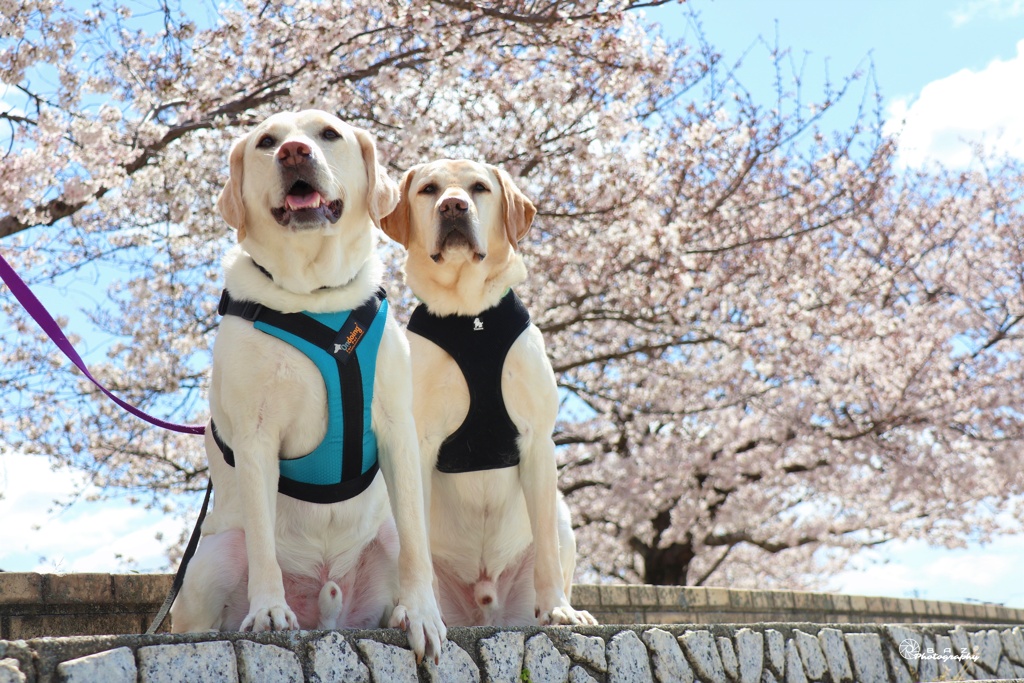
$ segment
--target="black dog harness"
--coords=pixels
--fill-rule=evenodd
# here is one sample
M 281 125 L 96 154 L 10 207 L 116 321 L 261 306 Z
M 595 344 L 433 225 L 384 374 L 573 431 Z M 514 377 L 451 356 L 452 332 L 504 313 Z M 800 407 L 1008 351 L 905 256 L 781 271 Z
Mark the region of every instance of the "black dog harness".
M 463 424 L 442 442 L 435 469 L 445 473 L 460 473 L 512 467 L 519 464 L 518 432 L 507 412 L 501 389 L 501 375 L 506 356 L 512 345 L 530 324 L 529 314 L 517 296 L 510 290 L 498 304 L 476 316 L 437 316 L 429 312 L 424 303 L 417 307 L 410 318 L 408 329 L 432 342 L 448 353 L 457 363 L 468 385 L 470 401 L 468 412 Z
M 332 313 L 282 313 L 253 302 L 236 300 L 224 289 L 218 311 L 222 315 L 235 315 L 252 322 L 254 328 L 288 343 L 304 353 L 316 365 L 324 379 L 327 394 L 328 426 L 324 439 L 313 452 L 298 458 L 280 460 L 279 492 L 290 497 L 313 503 L 333 503 L 353 498 L 369 486 L 378 471 L 376 438 L 371 428 L 371 408 L 377 353 L 383 333 L 388 307 L 384 290 L 380 288 L 374 295 L 355 310 Z M 211 422 L 213 436 L 227 463 L 235 467 L 234 453 Z

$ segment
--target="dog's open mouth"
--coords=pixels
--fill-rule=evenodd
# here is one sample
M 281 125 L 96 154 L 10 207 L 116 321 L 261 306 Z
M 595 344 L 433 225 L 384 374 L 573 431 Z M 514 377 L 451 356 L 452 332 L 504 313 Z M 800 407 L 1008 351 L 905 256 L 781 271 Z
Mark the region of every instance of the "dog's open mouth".
M 301 226 L 314 227 L 325 222 L 333 224 L 337 222 L 341 216 L 343 209 L 343 202 L 340 198 L 329 202 L 314 186 L 303 180 L 298 180 L 290 188 L 284 199 L 284 206 L 271 209 L 271 213 L 280 225 L 295 227 Z

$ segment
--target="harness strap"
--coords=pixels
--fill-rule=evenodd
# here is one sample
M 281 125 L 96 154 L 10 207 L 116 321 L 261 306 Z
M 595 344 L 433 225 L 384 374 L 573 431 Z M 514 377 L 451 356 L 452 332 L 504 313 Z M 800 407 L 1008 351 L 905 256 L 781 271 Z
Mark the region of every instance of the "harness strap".
M 290 497 L 308 502 L 323 504 L 328 504 L 352 498 L 363 492 L 372 482 L 379 470 L 379 465 L 375 462 L 370 469 L 352 479 L 329 485 L 324 485 L 302 482 L 280 475 L 278 482 L 278 492 Z M 212 435 L 227 464 L 235 467 L 235 457 L 233 451 L 220 435 L 215 424 L 211 419 Z
M 383 288 L 379 288 L 372 297 L 351 312 L 340 329 L 336 331 L 303 313 L 282 313 L 252 301 L 234 299 L 224 289 L 218 308 L 220 315 L 233 315 L 254 323 L 258 323 L 279 329 L 302 339 L 330 354 L 337 363 L 341 396 L 341 407 L 343 424 L 341 470 L 338 483 L 320 484 L 290 478 L 282 472 L 279 477 L 278 492 L 293 498 L 315 503 L 332 503 L 351 498 L 365 490 L 372 482 L 379 468 L 376 460 L 363 472 L 363 457 L 356 457 L 363 452 L 364 415 L 363 379 L 356 348 L 374 321 L 386 296 Z M 211 420 L 212 434 L 227 463 L 235 467 L 234 452 L 221 436 Z M 284 468 L 292 460 L 285 459 L 281 461 Z
M 218 312 L 221 316 L 230 315 L 240 317 L 250 322 L 261 322 L 293 333 L 304 338 L 327 351 L 340 363 L 345 364 L 354 356 L 355 348 L 376 316 L 386 295 L 384 288 L 378 288 L 376 292 L 365 302 L 351 312 L 344 325 L 337 332 L 302 313 L 282 313 L 253 301 L 233 299 L 227 289 L 224 289 L 218 307 Z

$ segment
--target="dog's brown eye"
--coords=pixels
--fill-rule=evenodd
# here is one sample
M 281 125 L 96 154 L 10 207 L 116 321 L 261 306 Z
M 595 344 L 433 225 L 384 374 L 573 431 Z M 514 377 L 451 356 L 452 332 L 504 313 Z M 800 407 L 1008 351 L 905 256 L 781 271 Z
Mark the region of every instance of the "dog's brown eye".
M 331 141 L 339 139 L 341 136 L 339 132 L 332 128 L 325 128 L 322 133 L 323 139 Z
M 258 141 L 256 147 L 266 149 L 275 147 L 276 142 L 275 138 L 268 134 L 261 137 Z
M 486 185 L 481 182 L 476 182 L 472 188 L 472 192 L 490 192 L 490 189 Z
M 431 195 L 436 194 L 437 190 L 437 186 L 433 183 L 429 183 L 421 188 L 419 192 L 421 194 Z

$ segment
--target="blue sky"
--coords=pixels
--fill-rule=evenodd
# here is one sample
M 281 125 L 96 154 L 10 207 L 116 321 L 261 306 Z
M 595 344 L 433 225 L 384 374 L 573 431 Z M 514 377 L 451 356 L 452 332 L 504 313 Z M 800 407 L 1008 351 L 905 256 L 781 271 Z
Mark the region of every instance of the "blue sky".
M 963 139 L 990 143 L 1024 158 L 1024 93 L 1024 0 L 691 0 L 683 5 L 675 3 L 647 11 L 647 17 L 660 23 L 671 36 L 693 36 L 693 28 L 688 15 L 691 8 L 699 14 L 705 37 L 723 55 L 724 63 L 731 64 L 748 52 L 741 75 L 743 84 L 764 102 L 770 102 L 773 93 L 766 49 L 760 39 L 790 50 L 791 61 L 802 68 L 804 96 L 808 101 L 821 90 L 827 72 L 834 84 L 853 71 L 871 71 L 885 102 L 884 109 L 890 132 L 902 131 L 901 160 L 911 167 L 935 159 L 956 165 L 966 164 L 970 155 Z M 854 87 L 851 97 L 822 124 L 841 129 L 852 122 L 863 87 Z
M 963 69 L 982 70 L 995 59 L 1010 59 L 1017 55 L 1017 43 L 1024 38 L 1024 3 L 1017 0 L 693 0 L 682 5 L 674 4 L 648 11 L 648 16 L 675 33 L 685 29 L 683 16 L 689 6 L 700 14 L 707 38 L 727 56 L 737 56 L 761 35 L 773 43 L 777 24 L 780 45 L 791 47 L 794 55 L 809 55 L 809 67 L 828 61 L 834 77 L 855 69 L 869 56 L 873 58 L 884 95 L 897 98 L 915 97 L 925 85 Z
M 660 22 L 669 34 L 686 36 L 694 33 L 687 14 L 691 7 L 699 13 L 706 37 L 731 64 L 750 48 L 742 80 L 757 97 L 771 96 L 770 73 L 764 69 L 766 51 L 757 38 L 789 48 L 796 64 L 803 64 L 804 90 L 811 99 L 829 73 L 834 82 L 873 63 L 874 78 L 885 100 L 883 107 L 891 132 L 901 132 L 900 162 L 911 167 L 937 160 L 958 166 L 970 162 L 965 140 L 981 141 L 1024 159 L 1024 0 L 694 0 L 648 11 L 648 18 Z M 3 452 L 0 462 L 0 568 L 10 571 L 117 571 L 130 567 L 148 571 L 163 565 L 162 542 L 155 535 L 177 536 L 183 521 L 119 501 L 93 503 L 83 499 L 62 513 L 50 512 L 51 500 L 69 495 L 69 474 L 50 472 L 46 461 Z M 857 559 L 856 568 L 832 578 L 830 588 L 847 593 L 983 601 L 1024 606 L 1024 591 L 1017 568 L 1024 562 L 1024 538 L 1014 537 L 960 550 L 931 549 L 923 542 L 892 544 Z M 851 123 L 859 89 L 850 103 L 837 109 L 823 124 L 841 129 Z M 59 303 L 60 293 L 38 292 L 46 303 Z M 135 565 L 124 565 L 119 557 L 136 559 Z M 75 332 L 86 335 L 75 319 Z

